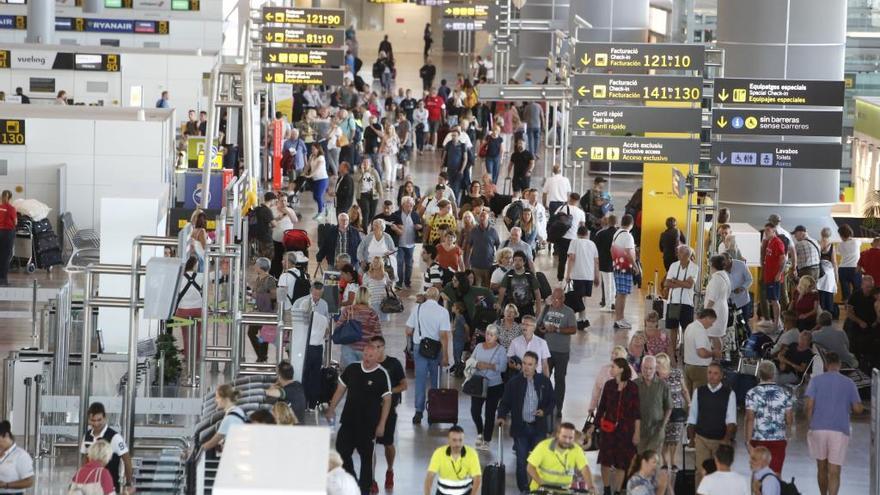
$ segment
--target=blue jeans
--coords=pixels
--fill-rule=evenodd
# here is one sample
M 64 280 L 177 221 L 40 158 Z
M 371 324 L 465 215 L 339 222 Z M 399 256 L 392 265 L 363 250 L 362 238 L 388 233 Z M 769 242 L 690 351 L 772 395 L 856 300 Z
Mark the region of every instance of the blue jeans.
M 415 367 L 416 390 L 415 391 L 415 409 L 417 413 L 421 413 L 425 410 L 426 396 L 426 391 L 428 387 L 435 388 L 439 388 L 439 374 L 440 358 L 434 359 L 428 359 L 422 356 L 418 351 L 418 345 L 413 345 L 413 355 Z
M 750 300 L 750 302 L 743 306 L 737 309 L 741 310 L 743 318 L 745 323 L 745 327 L 750 336 L 752 332 L 749 323 L 750 320 L 753 315 L 754 305 L 753 301 Z
M 486 157 L 485 164 L 487 172 L 491 175 L 493 183 L 497 183 L 498 178 L 500 171 L 500 156 L 495 157 Z
M 400 284 L 410 288 L 411 285 L 414 247 L 405 247 L 399 246 L 397 254 L 398 274 Z
M 830 312 L 835 319 L 839 317 L 839 314 L 834 314 L 839 312 L 835 311 L 834 298 L 834 293 L 830 292 L 822 291 L 818 291 L 819 296 L 820 308 L 825 311 Z
M 449 175 L 448 178 L 449 187 L 452 189 L 457 203 L 462 189 L 463 176 L 459 174 Z
M 461 331 L 457 330 L 453 332 L 453 361 L 455 365 L 462 363 L 462 357 L 466 344 L 466 335 L 463 329 Z
M 341 345 L 341 369 L 343 370 L 349 365 L 357 362 L 362 360 L 363 353 L 354 349 L 351 345 Z
M 372 167 L 376 170 L 379 177 L 381 181 L 383 178 L 383 170 L 381 159 L 379 153 L 367 153 L 368 156 L 371 162 Z M 374 187 L 382 187 L 380 183 L 379 185 L 374 185 Z
M 318 180 L 314 180 L 312 183 L 312 188 L 313 196 L 318 206 L 318 212 L 321 213 L 324 211 L 324 195 L 328 187 L 329 179 L 322 179 Z
M 537 156 L 540 143 L 541 132 L 541 128 L 528 128 L 527 131 L 527 141 L 528 149 L 533 155 Z
M 527 470 L 527 459 L 530 453 L 539 442 L 544 439 L 545 435 L 536 426 L 524 423 L 522 431 L 514 437 L 514 448 L 516 455 L 516 479 L 518 489 L 522 492 L 528 491 L 529 483 L 530 479 Z M 536 418 L 536 421 L 542 421 L 542 418 Z
M 842 267 L 838 269 L 839 280 L 841 287 L 843 300 L 845 301 L 849 299 L 850 295 L 854 292 L 860 290 L 861 280 L 862 276 L 857 267 Z

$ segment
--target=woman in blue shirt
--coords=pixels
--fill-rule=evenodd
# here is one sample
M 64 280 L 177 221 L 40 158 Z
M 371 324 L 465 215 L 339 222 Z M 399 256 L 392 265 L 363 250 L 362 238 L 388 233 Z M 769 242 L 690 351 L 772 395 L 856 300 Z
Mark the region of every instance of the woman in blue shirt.
M 222 450 L 222 446 L 231 428 L 236 425 L 244 424 L 247 418 L 243 410 L 236 405 L 240 394 L 231 384 L 224 384 L 219 386 L 215 394 L 215 402 L 218 409 L 224 411 L 224 416 L 215 434 L 208 441 L 203 444 L 203 449 L 207 451 L 213 449 Z
M 476 346 L 469 361 L 476 361 L 474 375 L 483 377 L 487 380 L 488 390 L 485 398 L 471 396 L 471 415 L 477 429 L 478 434 L 476 442 L 476 448 L 482 450 L 488 450 L 492 437 L 498 403 L 503 395 L 504 389 L 502 374 L 507 368 L 507 350 L 498 343 L 498 333 L 495 325 L 491 325 L 486 329 L 485 342 Z M 485 405 L 485 418 L 481 417 Z

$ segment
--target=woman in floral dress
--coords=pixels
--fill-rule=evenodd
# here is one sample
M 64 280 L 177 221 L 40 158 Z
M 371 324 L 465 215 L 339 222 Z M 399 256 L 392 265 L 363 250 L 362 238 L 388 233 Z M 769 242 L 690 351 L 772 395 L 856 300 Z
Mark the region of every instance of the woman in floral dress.
M 665 442 L 663 448 L 662 457 L 664 466 L 672 466 L 673 470 L 678 468 L 675 465 L 675 456 L 683 440 L 684 428 L 690 403 L 690 397 L 687 390 L 683 385 L 683 381 L 681 369 L 671 367 L 669 354 L 661 353 L 655 356 L 657 364 L 657 372 L 660 378 L 666 382 L 669 389 L 673 409 L 666 428 Z

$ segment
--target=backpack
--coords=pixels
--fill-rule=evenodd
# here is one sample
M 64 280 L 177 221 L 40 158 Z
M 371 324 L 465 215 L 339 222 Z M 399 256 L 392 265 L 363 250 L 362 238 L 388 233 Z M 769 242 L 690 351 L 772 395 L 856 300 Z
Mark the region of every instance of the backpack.
M 478 79 L 482 79 L 483 77 L 487 77 L 487 73 L 488 73 L 487 69 L 484 63 L 479 63 L 478 66 L 477 73 Z
M 571 228 L 573 220 L 569 207 L 565 212 L 558 210 L 550 220 L 547 230 L 547 240 L 552 243 L 556 243 L 561 241 Z
M 505 226 L 509 229 L 513 228 L 517 220 L 519 220 L 523 211 L 523 206 L 522 201 L 517 200 L 511 203 L 507 209 L 503 219 Z
M 801 493 L 796 487 L 794 482 L 794 478 L 792 478 L 791 482 L 785 482 L 774 473 L 767 473 L 761 477 L 759 481 L 762 482 L 766 477 L 771 476 L 775 477 L 779 483 L 780 487 L 780 495 L 801 495 Z
M 197 274 L 195 272 L 191 275 L 185 272 L 183 275 L 187 281 L 182 290 L 178 294 L 174 308 L 176 309 L 184 296 L 191 287 L 195 287 L 200 296 L 203 296 L 203 289 L 196 281 Z
M 383 73 L 385 69 L 385 65 L 380 61 L 378 61 L 373 64 L 372 69 L 372 77 L 377 79 L 381 78 Z
M 441 267 L 441 279 L 443 286 L 451 282 L 455 275 L 454 271 L 448 268 Z
M 289 292 L 287 296 L 290 303 L 293 304 L 296 300 L 309 294 L 311 285 L 308 278 L 308 274 L 303 272 L 302 270 L 297 270 L 301 274 L 298 276 L 293 269 L 286 271 L 295 278 L 292 292 L 292 296 Z

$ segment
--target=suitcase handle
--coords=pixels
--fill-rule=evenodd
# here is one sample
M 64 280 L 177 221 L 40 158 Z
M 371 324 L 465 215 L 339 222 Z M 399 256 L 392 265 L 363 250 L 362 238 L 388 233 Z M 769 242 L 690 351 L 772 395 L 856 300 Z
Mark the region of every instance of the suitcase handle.
M 498 438 L 497 447 L 498 451 L 499 463 L 503 465 L 504 463 L 503 456 L 504 458 L 503 451 L 504 451 L 503 446 L 503 435 L 504 429 L 503 424 L 498 426 L 498 433 L 497 440 Z

